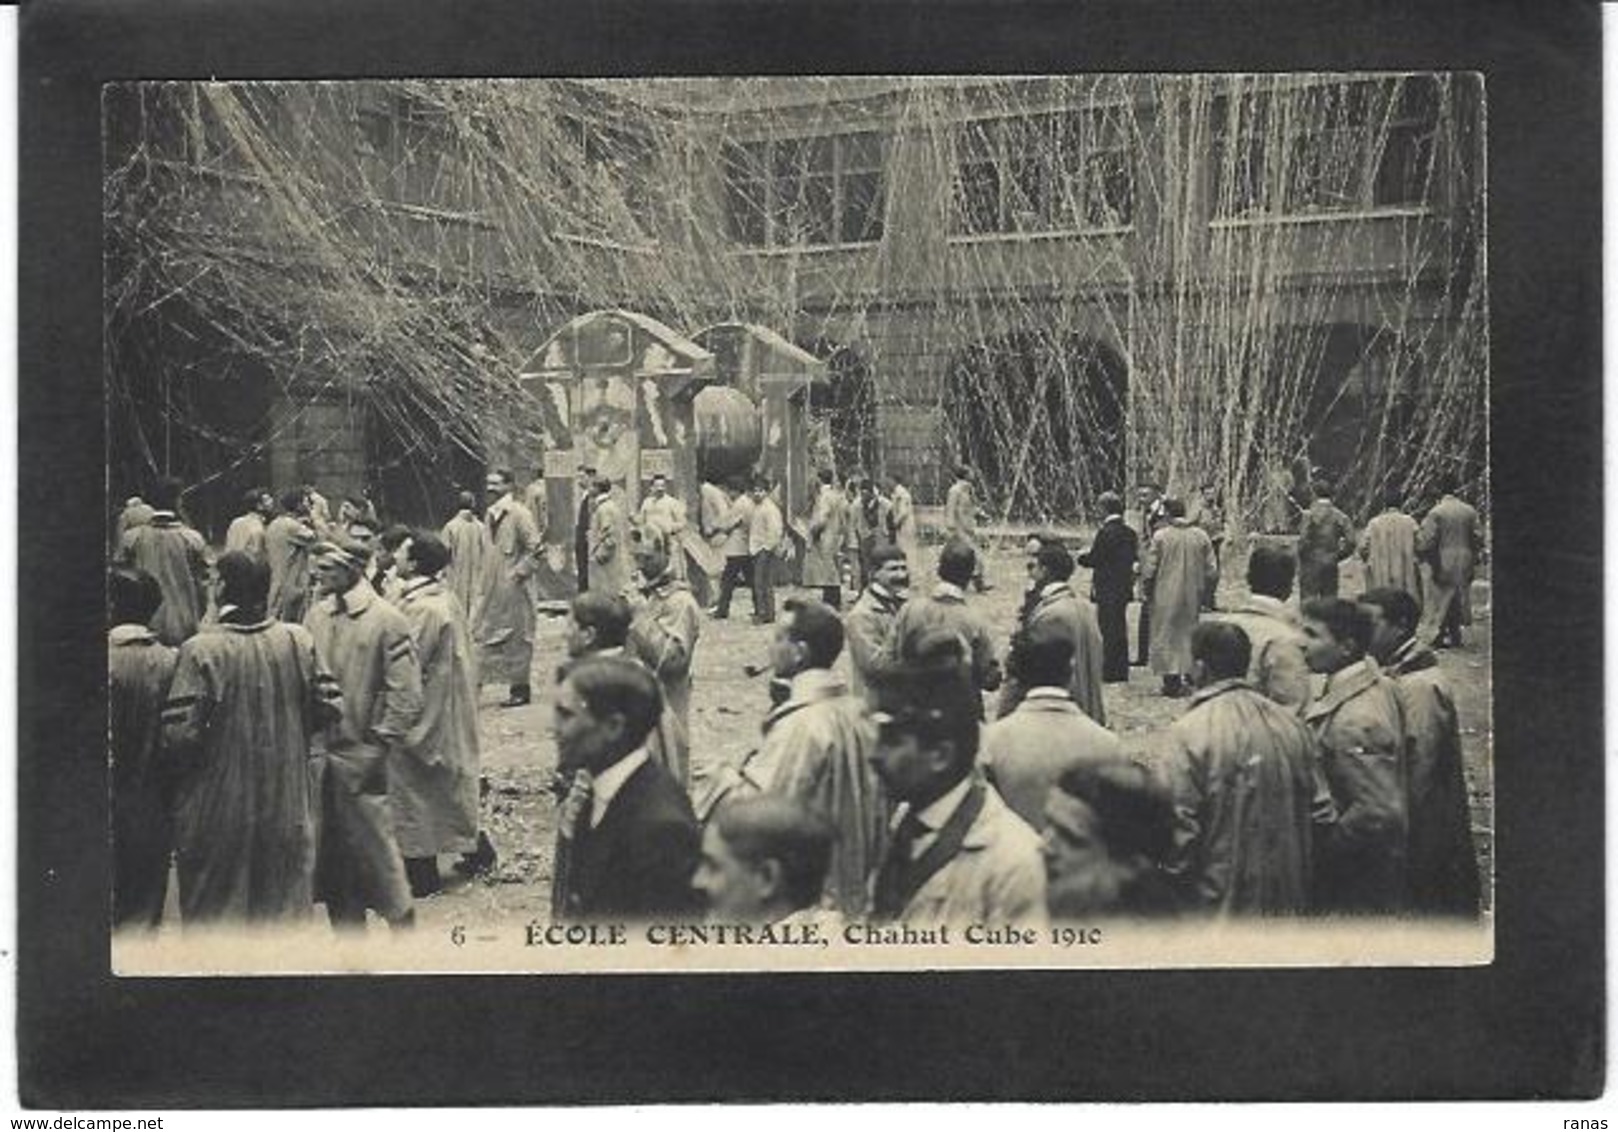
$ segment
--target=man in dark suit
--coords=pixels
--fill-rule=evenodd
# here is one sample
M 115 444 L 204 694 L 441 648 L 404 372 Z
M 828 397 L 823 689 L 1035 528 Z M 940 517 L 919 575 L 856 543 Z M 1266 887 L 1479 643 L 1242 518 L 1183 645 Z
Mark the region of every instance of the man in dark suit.
M 1098 498 L 1105 517 L 1089 550 L 1079 556 L 1078 563 L 1092 570 L 1091 598 L 1095 605 L 1103 644 L 1102 678 L 1104 682 L 1127 682 L 1129 678 L 1129 645 L 1126 618 L 1127 607 L 1132 597 L 1139 544 L 1137 533 L 1125 523 L 1122 498 L 1114 492 L 1105 492 Z
M 554 707 L 560 776 L 567 788 L 560 815 L 552 903 L 553 919 L 570 921 L 637 920 L 697 913 L 699 900 L 690 885 L 699 854 L 699 829 L 684 791 L 664 767 L 650 757 L 646 746 L 662 714 L 662 696 L 655 676 L 641 664 L 618 657 L 587 657 L 574 664 L 559 689 Z
M 580 469 L 578 492 L 579 504 L 574 535 L 575 564 L 579 592 L 583 594 L 589 587 L 588 579 L 590 558 L 589 547 L 589 534 L 593 509 L 595 468 L 583 465 Z

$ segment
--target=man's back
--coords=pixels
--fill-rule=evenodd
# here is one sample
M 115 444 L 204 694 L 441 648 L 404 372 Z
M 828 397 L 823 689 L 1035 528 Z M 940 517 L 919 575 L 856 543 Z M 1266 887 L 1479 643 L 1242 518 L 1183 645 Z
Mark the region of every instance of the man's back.
M 160 640 L 169 645 L 178 645 L 195 633 L 205 608 L 206 547 L 201 535 L 168 512 L 158 511 L 150 521 L 127 532 L 121 550 L 121 559 L 151 574 L 158 583 L 164 599 L 151 623 Z
M 1311 678 L 1303 650 L 1303 633 L 1288 607 L 1280 600 L 1264 595 L 1252 594 L 1234 609 L 1214 615 L 1207 620 L 1232 624 L 1242 629 L 1250 641 L 1251 655 L 1247 678 L 1254 688 L 1275 702 L 1301 712 L 1311 696 Z
M 992 633 L 985 618 L 971 606 L 961 588 L 949 583 L 940 583 L 931 594 L 914 597 L 901 606 L 889 636 L 887 654 L 892 660 L 907 658 L 911 643 L 940 631 L 954 633 L 966 641 L 970 649 L 974 682 L 981 691 L 994 691 L 1001 685 L 1003 673 L 994 651 Z
M 1035 689 L 1011 714 L 988 725 L 983 731 L 979 759 L 988 777 L 1010 808 L 1037 831 L 1045 826 L 1044 806 L 1050 789 L 1070 767 L 1123 758 L 1119 738 L 1081 712 L 1063 690 Z

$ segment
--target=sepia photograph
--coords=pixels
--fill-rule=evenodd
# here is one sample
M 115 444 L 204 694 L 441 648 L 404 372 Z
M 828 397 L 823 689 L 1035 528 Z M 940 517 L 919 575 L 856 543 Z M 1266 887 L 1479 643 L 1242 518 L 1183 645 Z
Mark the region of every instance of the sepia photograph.
M 130 83 L 103 88 L 105 312 L 113 969 L 126 974 L 380 969 L 519 971 L 1488 962 L 1492 836 L 1485 85 L 1478 73 L 1369 73 Z

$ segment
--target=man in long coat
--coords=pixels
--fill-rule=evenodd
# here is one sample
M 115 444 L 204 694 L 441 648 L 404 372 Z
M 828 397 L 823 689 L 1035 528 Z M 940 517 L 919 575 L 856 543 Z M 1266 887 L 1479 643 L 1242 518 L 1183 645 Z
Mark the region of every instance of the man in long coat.
M 1304 603 L 1303 616 L 1307 658 L 1313 671 L 1327 677 L 1322 693 L 1307 708 L 1304 721 L 1315 734 L 1321 770 L 1329 787 L 1335 813 L 1316 840 L 1316 904 L 1329 910 L 1360 913 L 1398 913 L 1408 902 L 1408 820 L 1409 742 L 1399 688 L 1367 653 L 1373 628 L 1369 614 L 1352 602 L 1328 597 Z
M 1167 522 L 1162 491 L 1157 483 L 1145 482 L 1137 488 L 1137 498 L 1140 514 L 1140 526 L 1137 543 L 1138 548 L 1148 547 L 1157 530 Z M 1149 664 L 1151 634 L 1151 589 L 1143 583 L 1140 587 L 1140 607 L 1137 628 L 1137 645 L 1135 665 L 1144 667 Z
M 1392 588 L 1404 591 L 1419 600 L 1420 586 L 1416 548 L 1419 527 L 1415 520 L 1401 509 L 1402 495 L 1396 488 L 1389 488 L 1383 493 L 1384 510 L 1370 520 L 1360 536 L 1357 547 L 1358 555 L 1366 563 L 1366 589 Z
M 630 584 L 631 554 L 628 517 L 621 502 L 614 494 L 611 481 L 604 476 L 598 476 L 595 482 L 595 492 L 589 529 L 590 591 L 609 595 L 622 595 Z
M 1093 606 L 1074 592 L 1069 582 L 1075 565 L 1071 554 L 1057 538 L 1034 539 L 1026 565 L 1032 584 L 1031 603 L 1019 627 L 1032 631 L 1037 626 L 1051 625 L 1070 639 L 1074 646 L 1073 672 L 1069 690 L 1075 704 L 1097 723 L 1106 726 L 1101 667 L 1102 641 Z M 998 717 L 1008 716 L 1015 709 L 1028 689 L 1009 674 L 1000 695 Z
M 303 488 L 296 488 L 282 494 L 281 512 L 270 521 L 265 532 L 265 547 L 270 573 L 270 584 L 267 613 L 273 618 L 290 623 L 301 623 L 308 608 L 311 584 L 310 551 L 316 541 L 316 532 L 307 519 L 308 500 Z
M 176 647 L 196 632 L 207 606 L 207 548 L 202 536 L 179 518 L 176 512 L 182 485 L 172 477 L 159 480 L 152 493 L 154 514 L 148 523 L 130 529 L 123 538 L 117 561 L 143 570 L 156 580 L 164 597 L 151 626 L 161 642 Z
M 422 714 L 406 735 L 390 768 L 389 796 L 396 835 L 413 896 L 424 897 L 442 888 L 437 858 L 442 854 L 472 855 L 477 849 L 480 757 L 477 705 L 476 657 L 464 609 L 441 578 L 451 559 L 447 546 L 435 535 L 418 531 L 401 545 L 397 561 L 402 587 L 398 604 L 408 623 L 422 673 Z
M 650 489 L 639 510 L 638 521 L 645 536 L 656 541 L 665 553 L 669 570 L 676 579 L 686 580 L 686 555 L 681 542 L 687 527 L 685 504 L 676 496 L 669 494 L 666 475 L 658 474 L 651 478 Z
M 129 530 L 148 523 L 155 512 L 152 506 L 137 495 L 128 498 L 120 511 L 115 524 L 112 546 L 115 551 L 121 546 L 125 535 Z
M 1352 524 L 1345 514 L 1332 503 L 1330 485 L 1322 481 L 1314 486 L 1314 501 L 1300 518 L 1298 532 L 1298 587 L 1301 600 L 1338 596 L 1339 564 L 1354 552 L 1355 540 Z
M 1189 690 L 1185 683 L 1191 671 L 1190 639 L 1205 597 L 1217 580 L 1217 565 L 1211 541 L 1205 531 L 1188 523 L 1182 501 L 1170 497 L 1163 503 L 1168 522 L 1153 535 L 1142 564 L 1142 585 L 1151 591 L 1152 614 L 1150 659 L 1152 671 L 1162 676 L 1164 695 L 1177 696 Z
M 1462 644 L 1462 628 L 1471 624 L 1470 590 L 1476 558 L 1483 547 L 1478 512 L 1448 489 L 1423 519 L 1417 541 L 1418 555 L 1429 564 L 1431 582 L 1425 603 L 1423 621 L 1419 634 L 1428 643 L 1442 647 Z
M 869 582 L 847 614 L 844 624 L 850 667 L 850 690 L 856 698 L 861 697 L 872 676 L 882 668 L 892 654 L 890 643 L 899 612 L 904 603 L 909 583 L 908 569 L 902 551 L 892 544 L 878 544 L 869 551 L 870 573 Z
M 688 792 L 695 776 L 691 761 L 690 725 L 691 671 L 701 627 L 700 609 L 687 584 L 675 575 L 662 548 L 648 543 L 637 552 L 637 565 L 644 584 L 629 598 L 632 615 L 625 643 L 627 653 L 649 667 L 657 677 L 664 694 L 666 711 L 676 726 L 670 728 L 664 758 L 672 774 Z
M 1098 500 L 1105 516 L 1089 549 L 1078 557 L 1078 563 L 1092 570 L 1091 599 L 1095 606 L 1103 644 L 1102 679 L 1106 682 L 1127 682 L 1129 678 L 1129 645 L 1126 612 L 1133 595 L 1139 544 L 1137 535 L 1124 520 L 1122 499 L 1114 492 L 1104 492 Z
M 1472 918 L 1480 911 L 1480 884 L 1476 853 L 1471 837 L 1469 797 L 1465 775 L 1457 709 L 1434 652 L 1415 635 L 1420 615 L 1415 599 L 1404 590 L 1380 589 L 1368 591 L 1359 601 L 1372 617 L 1372 652 L 1385 673 L 1394 678 L 1400 691 L 1410 743 L 1408 784 L 1409 816 L 1408 860 L 1411 907 L 1415 912 Z
M 937 567 L 939 581 L 930 594 L 912 596 L 899 610 L 888 637 L 887 664 L 913 659 L 917 643 L 941 630 L 957 634 L 968 643 L 973 683 L 980 693 L 997 691 L 1003 683 L 1003 670 L 994 648 L 993 635 L 987 622 L 980 612 L 969 604 L 965 591 L 974 573 L 976 556 L 971 546 L 953 537 L 940 550 Z
M 244 496 L 244 512 L 232 520 L 227 530 L 225 541 L 225 550 L 242 552 L 260 561 L 267 561 L 265 538 L 267 526 L 274 513 L 275 501 L 271 493 L 265 488 L 253 488 Z
M 161 919 L 168 883 L 173 840 L 169 783 L 159 760 L 161 714 L 176 665 L 178 651 L 161 643 L 148 625 L 163 598 L 154 578 L 137 568 L 118 567 L 109 572 L 108 694 L 109 752 L 113 778 L 112 794 L 114 927 L 156 928 Z
M 888 524 L 892 542 L 904 553 L 907 564 L 912 571 L 920 569 L 920 556 L 917 523 L 913 498 L 908 488 L 896 477 L 890 476 L 887 481 L 889 507 Z
M 1311 696 L 1311 677 L 1304 653 L 1301 623 L 1287 603 L 1292 590 L 1296 565 L 1294 555 L 1282 547 L 1260 543 L 1251 549 L 1247 567 L 1248 595 L 1231 610 L 1214 615 L 1213 619 L 1241 627 L 1250 644 L 1250 661 L 1246 679 L 1253 688 L 1277 703 L 1293 709 L 1300 717 Z
M 221 581 L 219 624 L 182 645 L 163 715 L 164 757 L 178 784 L 175 824 L 181 918 L 185 925 L 301 919 L 309 913 L 321 810 L 311 765 L 313 737 L 342 718 L 344 706 L 338 683 L 324 664 L 312 634 L 302 626 L 275 621 L 267 616 L 268 567 L 234 551 L 222 556 L 217 566 Z
M 510 692 L 501 707 L 516 707 L 531 703 L 531 676 L 535 631 L 535 609 L 526 585 L 542 550 L 537 529 L 526 507 L 514 497 L 510 474 L 500 469 L 487 476 L 487 490 L 492 501 L 486 512 L 490 542 L 485 555 L 484 584 L 480 615 L 473 630 L 478 650 L 479 683 L 508 683 Z
M 443 580 L 460 603 L 470 625 L 475 625 L 480 617 L 487 566 L 485 559 L 491 542 L 486 526 L 476 512 L 476 498 L 472 492 L 461 492 L 458 497 L 458 510 L 443 526 L 440 537 L 451 555 L 450 563 L 443 573 Z
M 1069 695 L 1073 649 L 1072 640 L 1048 624 L 1017 633 L 1008 658 L 1008 668 L 1029 691 L 1014 711 L 983 728 L 979 762 L 1007 805 L 1036 830 L 1044 829 L 1046 797 L 1067 769 L 1077 764 L 1124 758 L 1118 737 L 1079 710 Z
M 840 609 L 842 579 L 839 556 L 845 540 L 848 511 L 845 495 L 834 485 L 832 469 L 821 469 L 818 474 L 819 483 L 808 520 L 808 539 L 801 575 L 802 586 L 820 591 L 822 601 L 835 610 Z
M 390 766 L 404 757 L 400 747 L 422 716 L 421 674 L 406 617 L 378 596 L 364 577 L 365 548 L 348 540 L 318 544 L 315 569 L 320 594 L 306 620 L 320 656 L 328 663 L 342 691 L 342 719 L 323 736 L 323 817 L 316 868 L 315 899 L 324 902 L 334 928 L 363 928 L 366 909 L 373 909 L 396 928 L 415 923 L 410 891 L 395 833 L 389 795 Z
M 1194 694 L 1187 712 L 1168 727 L 1157 766 L 1173 797 L 1176 816 L 1175 845 L 1168 864 L 1189 907 L 1214 914 L 1272 915 L 1305 912 L 1311 902 L 1313 818 L 1329 811 L 1329 797 L 1315 765 L 1313 736 L 1297 715 L 1250 688 L 1243 679 L 1250 663 L 1250 644 L 1239 626 L 1211 621 L 1197 627 L 1192 638 Z
M 977 571 L 973 580 L 974 587 L 980 592 L 987 588 L 983 578 L 983 550 L 977 538 L 978 511 L 971 480 L 972 470 L 964 464 L 957 467 L 955 471 L 956 478 L 946 493 L 944 508 L 944 527 L 947 537 L 959 538 L 972 547 L 977 556 Z
M 763 791 L 795 801 L 832 823 L 836 833 L 824 900 L 846 916 L 855 918 L 865 912 L 868 880 L 879 859 L 884 842 L 887 809 L 885 797 L 869 760 L 875 737 L 865 716 L 864 703 L 852 695 L 833 668 L 844 644 L 843 626 L 833 611 L 820 602 L 788 600 L 769 652 L 776 676 L 791 681 L 787 699 L 771 711 L 763 723 L 763 745 L 745 769 Z

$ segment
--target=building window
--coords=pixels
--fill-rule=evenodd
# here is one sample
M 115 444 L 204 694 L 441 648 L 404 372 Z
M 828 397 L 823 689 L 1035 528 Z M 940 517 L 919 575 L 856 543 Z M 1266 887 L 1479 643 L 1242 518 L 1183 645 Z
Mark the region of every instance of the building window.
M 1408 78 L 1255 92 L 1244 98 L 1217 97 L 1212 104 L 1214 216 L 1224 219 L 1264 216 L 1306 215 L 1419 206 L 1428 201 L 1438 114 L 1437 88 L 1432 78 Z
M 732 238 L 752 247 L 818 246 L 871 243 L 882 239 L 885 198 L 882 137 L 875 133 L 855 134 L 726 144 L 723 160 L 727 205 Z
M 575 173 L 588 209 L 600 215 L 599 223 L 603 234 L 624 235 L 624 215 L 642 233 L 657 231 L 656 210 L 650 187 L 654 155 L 651 144 L 638 134 L 583 117 L 569 114 L 560 119 L 561 133 L 571 148 L 571 155 L 578 163 Z M 621 201 L 622 213 L 616 206 Z
M 1066 232 L 1130 227 L 1133 222 L 1133 167 L 1120 116 L 1114 111 L 1070 111 L 964 122 L 956 133 L 956 191 L 952 230 L 959 235 Z

